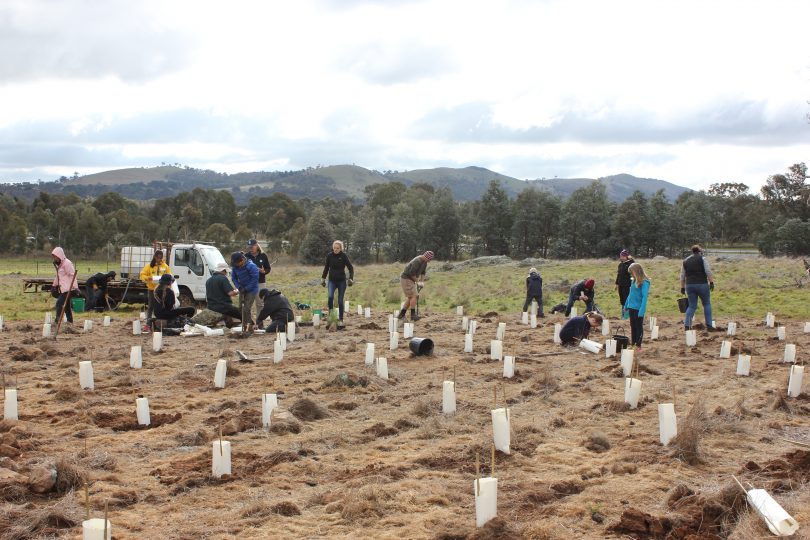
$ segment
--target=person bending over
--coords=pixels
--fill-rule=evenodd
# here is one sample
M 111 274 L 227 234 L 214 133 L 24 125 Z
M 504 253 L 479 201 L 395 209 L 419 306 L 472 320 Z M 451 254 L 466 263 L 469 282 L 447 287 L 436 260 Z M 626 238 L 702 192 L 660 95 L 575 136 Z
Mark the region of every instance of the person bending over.
M 171 287 L 174 277 L 170 274 L 163 274 L 160 279 L 158 285 L 153 293 L 154 297 L 154 312 L 156 318 L 171 321 L 181 316 L 191 318 L 195 313 L 195 307 L 176 307 L 177 301 L 175 294 Z M 169 327 L 177 327 L 170 322 Z
M 581 316 L 573 317 L 569 319 L 560 331 L 560 338 L 563 346 L 569 346 L 576 345 L 580 340 L 588 337 L 591 328 L 601 325 L 603 319 L 600 314 L 593 312 L 587 312 Z
M 294 320 L 294 314 L 288 300 L 280 291 L 273 289 L 272 290 L 262 289 L 259 293 L 259 299 L 264 304 L 258 318 L 258 323 L 261 324 L 265 319 L 270 318 L 272 323 L 266 328 L 266 333 L 278 332 L 282 332 L 286 331 L 287 323 Z
M 402 289 L 406 299 L 398 316 L 399 319 L 404 319 L 409 308 L 412 322 L 420 319 L 416 313 L 416 309 L 418 294 L 424 284 L 423 282 L 427 267 L 427 263 L 434 258 L 434 253 L 431 251 L 425 251 L 423 254 L 416 257 L 410 261 L 401 274 L 400 279 Z

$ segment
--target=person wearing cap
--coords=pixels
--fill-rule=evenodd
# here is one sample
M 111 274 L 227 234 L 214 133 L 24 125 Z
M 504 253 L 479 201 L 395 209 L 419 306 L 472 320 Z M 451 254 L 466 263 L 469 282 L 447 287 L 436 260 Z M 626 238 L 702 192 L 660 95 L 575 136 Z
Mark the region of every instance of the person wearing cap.
M 163 319 L 169 321 L 181 316 L 192 317 L 195 313 L 195 307 L 174 307 L 177 303 L 176 296 L 171 286 L 175 278 L 170 274 L 163 274 L 160 278 L 156 288 L 153 293 L 154 299 L 154 314 L 157 319 Z
M 415 321 L 420 319 L 415 310 L 417 303 L 418 293 L 424 285 L 423 281 L 427 270 L 427 263 L 435 257 L 433 251 L 425 251 L 424 253 L 416 257 L 409 262 L 401 274 L 401 286 L 407 300 L 404 303 L 398 316 L 399 319 L 404 319 L 409 308 L 410 308 L 411 320 Z
M 595 282 L 592 278 L 588 278 L 576 283 L 570 289 L 568 301 L 564 308 L 566 317 L 570 316 L 571 310 L 575 302 L 580 300 L 586 303 L 586 312 L 590 312 L 594 310 L 594 301 L 595 293 L 594 288 Z M 557 305 L 552 311 L 561 311 L 562 305 Z
M 226 326 L 232 326 L 233 320 L 241 321 L 241 314 L 237 307 L 233 305 L 232 298 L 238 294 L 231 283 L 227 276 L 228 266 L 226 262 L 221 262 L 216 265 L 212 275 L 206 282 L 206 296 L 207 308 L 194 316 L 192 320 L 197 324 L 212 326 L 225 319 Z
M 90 312 L 95 310 L 102 311 L 108 307 L 106 298 L 107 294 L 107 288 L 109 281 L 114 280 L 117 272 L 111 271 L 106 273 L 97 273 L 90 277 L 85 283 L 86 311 Z
M 343 251 L 344 247 L 343 242 L 339 240 L 335 240 L 332 246 L 332 250 L 328 253 L 322 275 L 322 280 L 321 285 L 326 287 L 328 274 L 328 308 L 331 314 L 334 301 L 334 294 L 337 289 L 338 297 L 339 325 L 342 326 L 344 318 L 344 296 L 347 286 L 353 286 L 353 275 L 354 269 L 346 253 Z M 347 267 L 349 271 L 349 276 L 347 280 L 345 271 Z
M 259 293 L 260 302 L 263 306 L 257 320 L 257 324 L 262 324 L 265 319 L 270 318 L 271 321 L 266 330 L 267 333 L 282 332 L 286 332 L 287 323 L 294 321 L 294 313 L 288 299 L 281 292 L 274 289 L 268 290 L 263 288 Z
M 242 322 L 243 326 L 247 331 L 251 331 L 254 323 L 252 317 L 253 305 L 257 302 L 259 289 L 259 279 L 260 273 L 258 268 L 252 261 L 248 260 L 244 253 L 238 251 L 231 254 L 232 277 L 233 281 L 241 296 L 240 300 L 244 316 Z
M 255 264 L 259 270 L 259 289 L 265 289 L 266 275 L 271 272 L 271 266 L 267 254 L 263 252 L 257 240 L 255 239 L 251 239 L 247 242 L 248 250 L 245 254 L 247 258 Z M 256 306 L 257 310 L 256 314 L 258 317 L 259 311 L 259 301 Z
M 626 249 L 623 249 L 619 255 L 620 262 L 618 263 L 617 273 L 614 290 L 618 291 L 619 299 L 622 306 L 624 306 L 630 291 L 631 280 L 631 276 L 629 272 L 629 267 L 635 262 Z
M 536 301 L 538 308 L 538 317 L 544 317 L 542 298 L 542 278 L 535 267 L 529 269 L 529 273 L 526 279 L 526 299 L 523 306 L 523 312 L 527 312 L 532 300 Z
M 156 250 L 150 262 L 141 271 L 139 276 L 141 281 L 145 283 L 148 289 L 147 293 L 148 299 L 147 319 L 152 319 L 154 311 L 154 292 L 158 285 L 157 281 L 163 274 L 171 274 L 170 268 L 164 261 L 164 254 L 162 250 Z
M 703 306 L 706 328 L 710 331 L 714 331 L 711 301 L 711 293 L 714 289 L 714 282 L 713 275 L 708 262 L 703 256 L 703 248 L 697 244 L 692 247 L 692 255 L 683 260 L 680 275 L 680 292 L 687 295 L 688 305 L 685 315 L 684 326 L 687 331 L 691 328 L 694 314 L 696 311 L 699 298 Z

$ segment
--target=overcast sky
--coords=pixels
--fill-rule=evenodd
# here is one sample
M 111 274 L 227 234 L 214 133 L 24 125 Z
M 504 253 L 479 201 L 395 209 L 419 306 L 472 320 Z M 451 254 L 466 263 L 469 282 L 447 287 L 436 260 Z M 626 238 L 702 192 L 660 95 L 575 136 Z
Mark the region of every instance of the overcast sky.
M 409 1 L 297 0 L 293 2 L 170 0 L 1 0 L 0 5 L 0 181 L 50 179 L 117 168 L 175 163 L 225 172 L 300 169 L 308 166 L 351 163 L 375 170 L 481 166 L 515 178 L 598 177 L 622 172 L 702 189 L 714 182 L 743 182 L 757 190 L 769 175 L 785 171 L 793 163 L 810 161 L 810 31 L 810 1 L 539 1 Z

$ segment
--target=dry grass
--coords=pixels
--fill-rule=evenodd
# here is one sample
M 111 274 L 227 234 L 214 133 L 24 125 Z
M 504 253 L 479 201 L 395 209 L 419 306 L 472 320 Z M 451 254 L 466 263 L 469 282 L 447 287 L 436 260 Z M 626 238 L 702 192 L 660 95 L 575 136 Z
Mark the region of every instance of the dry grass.
M 316 403 L 308 398 L 304 398 L 293 403 L 289 408 L 289 412 L 298 419 L 304 421 L 312 421 L 326 418 L 330 415 L 326 410 Z
M 601 453 L 605 452 L 611 448 L 611 445 L 606 435 L 602 432 L 598 431 L 591 432 L 591 433 L 583 444 L 587 449 L 597 453 Z
M 707 430 L 707 420 L 705 406 L 703 398 L 698 398 L 683 421 L 678 425 L 678 434 L 671 442 L 673 449 L 673 457 L 680 459 L 691 465 L 697 465 L 703 463 L 700 452 L 700 439 Z
M 86 472 L 73 462 L 61 457 L 55 464 L 55 468 L 57 472 L 57 478 L 55 486 L 57 493 L 63 494 L 68 492 L 77 490 L 83 487 L 88 480 L 88 476 Z
M 18 540 L 49 537 L 61 534 L 62 530 L 74 527 L 80 524 L 83 518 L 83 512 L 77 500 L 71 493 L 51 504 L 36 507 L 32 505 L 18 506 L 6 504 L 0 510 L 0 540 Z

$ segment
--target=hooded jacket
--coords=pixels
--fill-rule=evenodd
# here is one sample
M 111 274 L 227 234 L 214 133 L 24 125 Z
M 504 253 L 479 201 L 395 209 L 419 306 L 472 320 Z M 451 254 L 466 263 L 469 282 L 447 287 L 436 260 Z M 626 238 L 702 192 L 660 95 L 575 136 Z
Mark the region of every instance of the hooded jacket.
M 57 274 L 52 284 L 53 287 L 59 287 L 60 293 L 65 293 L 75 288 L 74 274 L 75 270 L 73 263 L 66 257 L 63 248 L 57 247 L 53 249 L 52 254 L 61 260 L 60 261 L 56 269 Z
M 272 320 L 281 320 L 287 322 L 292 322 L 295 318 L 290 304 L 286 297 L 276 290 L 264 291 L 263 307 L 256 321 L 260 323 L 269 317 Z
M 622 287 L 629 287 L 631 283 L 631 276 L 629 272 L 629 266 L 635 262 L 632 257 L 628 257 L 627 261 L 620 261 L 617 268 L 617 276 L 615 282 L 616 285 Z
M 149 291 L 154 291 L 158 285 L 157 281 L 153 280 L 153 277 L 159 277 L 165 274 L 170 274 L 171 272 L 170 268 L 164 259 L 158 264 L 151 266 L 151 262 L 146 265 L 141 271 L 139 276 L 141 281 L 145 283 Z
M 256 294 L 259 290 L 259 269 L 249 258 L 242 267 L 233 266 L 232 268 L 231 275 L 233 282 L 237 289 L 246 293 L 251 293 Z
M 542 279 L 539 273 L 533 272 L 528 275 L 526 279 L 527 296 L 537 297 L 542 295 Z

